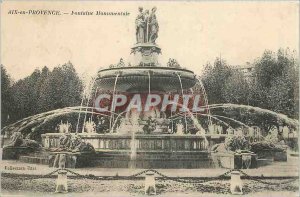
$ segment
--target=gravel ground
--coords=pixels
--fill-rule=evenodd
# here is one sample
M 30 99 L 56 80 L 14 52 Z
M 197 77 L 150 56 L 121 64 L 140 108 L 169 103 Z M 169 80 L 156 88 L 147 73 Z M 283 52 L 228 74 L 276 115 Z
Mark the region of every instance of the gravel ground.
M 124 192 L 130 196 L 140 196 L 144 194 L 144 180 L 106 180 L 76 179 L 68 179 L 69 194 L 84 193 L 82 194 L 93 193 L 103 193 Z M 187 194 L 203 194 L 207 193 L 214 194 L 230 194 L 230 180 L 223 180 L 213 181 L 202 184 L 181 183 L 168 180 L 157 180 L 156 182 L 157 194 L 164 195 L 176 193 Z M 52 194 L 55 190 L 56 179 L 47 178 L 27 180 L 3 177 L 1 179 L 1 189 L 7 193 L 18 191 L 24 191 L 25 193 L 20 194 L 27 196 L 25 192 L 36 193 L 40 193 L 44 195 Z M 253 194 L 263 192 L 278 192 L 278 194 L 282 191 L 290 192 L 295 195 L 288 195 L 289 197 L 293 196 L 297 196 L 299 188 L 298 185 L 298 180 L 291 183 L 279 185 L 268 185 L 249 180 L 243 180 L 243 190 L 244 194 Z M 264 180 L 268 182 L 282 182 L 285 180 Z

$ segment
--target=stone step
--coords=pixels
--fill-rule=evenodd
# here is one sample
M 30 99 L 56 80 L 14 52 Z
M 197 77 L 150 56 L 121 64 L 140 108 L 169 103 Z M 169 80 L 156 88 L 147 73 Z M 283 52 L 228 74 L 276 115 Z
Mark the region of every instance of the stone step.
M 48 165 L 49 163 L 49 159 L 46 157 L 29 156 L 20 156 L 19 160 L 26 163 L 30 163 L 41 164 Z
M 27 154 L 30 156 L 41 157 L 45 157 L 46 158 L 50 155 L 49 152 L 43 151 L 38 151 L 34 152 Z
M 257 159 L 257 166 L 259 167 L 271 165 L 274 161 L 273 159 Z

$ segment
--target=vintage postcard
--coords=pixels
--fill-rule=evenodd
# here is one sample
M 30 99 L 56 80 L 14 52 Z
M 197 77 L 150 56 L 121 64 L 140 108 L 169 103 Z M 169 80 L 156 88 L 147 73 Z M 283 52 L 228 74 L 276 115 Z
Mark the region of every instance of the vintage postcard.
M 243 196 L 299 197 L 299 150 L 298 146 L 299 124 L 299 1 L 80 1 L 33 1 L 1 0 L 1 35 L 1 124 L 0 153 L 1 185 L 0 196 L 114 196 L 118 197 L 135 196 L 189 196 L 217 197 L 238 195 Z

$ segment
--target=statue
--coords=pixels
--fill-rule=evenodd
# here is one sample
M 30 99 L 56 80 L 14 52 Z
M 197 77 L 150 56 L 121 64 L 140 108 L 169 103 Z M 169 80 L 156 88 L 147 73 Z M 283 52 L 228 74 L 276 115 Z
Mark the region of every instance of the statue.
M 177 68 L 181 68 L 179 62 L 178 64 L 177 60 L 169 58 L 169 62 L 168 60 L 167 65 L 168 67 Z
M 21 145 L 23 142 L 23 134 L 22 136 L 21 132 L 17 131 L 18 132 L 15 132 L 11 135 L 9 145 L 8 143 L 7 148 L 8 146 L 15 147 L 21 146 Z
M 150 30 L 149 22 L 150 18 L 149 14 L 149 10 L 146 10 L 144 14 L 145 28 L 144 34 L 145 42 L 146 43 L 148 43 L 149 42 Z
M 77 136 L 73 136 L 71 140 L 70 148 L 72 151 L 73 152 L 94 152 L 94 148 L 93 147 L 90 143 L 86 142 L 84 142 L 80 136 L 76 135 Z
M 148 134 L 152 133 L 156 128 L 156 122 L 154 118 L 153 120 L 151 116 L 150 115 L 147 121 L 147 124 L 143 127 L 143 131 Z
M 117 63 L 116 67 L 125 67 L 125 64 L 123 58 L 120 58 L 120 60 L 118 64 Z
M 60 151 L 67 150 L 68 150 L 69 146 L 70 148 L 71 139 L 71 135 L 68 133 L 65 134 L 61 136 L 60 135 L 59 142 L 59 149 Z
M 51 167 L 64 169 L 62 168 L 76 168 L 78 159 L 80 159 L 80 155 L 84 153 L 94 153 L 94 148 L 90 143 L 86 142 L 85 143 L 79 135 L 73 135 L 66 133 L 64 135 L 60 137 L 59 142 L 59 148 L 55 148 L 50 151 L 52 151 L 57 152 L 53 155 L 49 155 L 49 166 Z M 83 158 L 86 159 L 86 157 Z
M 182 122 L 180 119 L 176 125 L 177 130 L 176 134 L 179 135 L 184 135 L 183 126 Z
M 109 128 L 109 122 L 102 116 L 100 119 L 98 116 L 98 124 L 96 126 L 96 131 L 99 133 L 105 133 Z
M 24 147 L 31 148 L 35 150 L 40 148 L 41 147 L 39 143 L 37 141 L 26 138 L 27 139 L 23 139 L 23 136 L 21 132 L 17 131 L 15 132 L 14 132 L 10 138 L 10 142 L 5 146 L 3 147 Z
M 155 13 L 157 9 L 156 7 L 153 7 L 151 11 L 151 13 L 149 16 L 149 10 L 146 10 L 144 13 L 142 7 L 139 7 L 139 12 L 140 12 L 137 17 L 135 22 L 136 26 L 136 35 L 137 43 L 154 43 L 158 36 L 158 32 L 159 28 Z
M 155 43 L 156 38 L 157 40 L 158 34 L 159 26 L 157 21 L 155 11 L 156 13 L 157 8 L 153 6 L 151 14 L 149 18 L 149 37 L 148 42 Z
M 40 149 L 41 147 L 41 146 L 37 141 L 29 139 L 24 139 L 22 133 L 18 131 L 17 131 L 13 133 L 10 138 L 10 142 L 7 145 L 3 146 L 2 159 L 15 159 L 19 158 L 20 155 L 25 153 L 26 154 L 33 152 Z
M 139 7 L 139 12 L 140 12 L 137 17 L 135 21 L 136 27 L 136 35 L 137 43 L 144 43 L 145 41 L 145 21 L 144 21 L 145 19 L 143 11 L 143 8 L 141 7 Z

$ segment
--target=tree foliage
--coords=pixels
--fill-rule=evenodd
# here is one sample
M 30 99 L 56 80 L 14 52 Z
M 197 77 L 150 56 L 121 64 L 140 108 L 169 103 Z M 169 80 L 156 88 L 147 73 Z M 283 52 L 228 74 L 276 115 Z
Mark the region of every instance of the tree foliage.
M 2 64 L 1 67 L 1 125 L 4 126 L 10 123 L 10 116 L 12 108 L 11 102 L 12 100 L 12 94 L 11 89 L 12 81 L 6 70 Z
M 271 51 L 265 51 L 261 57 L 255 60 L 252 64 L 254 68 L 253 74 L 253 78 L 249 80 L 243 74 L 243 73 L 234 67 L 227 64 L 225 60 L 217 58 L 213 65 L 207 64 L 202 78 L 208 95 L 209 104 L 220 103 L 230 103 L 256 106 L 274 111 L 278 113 L 282 113 L 294 118 L 298 117 L 298 87 L 299 80 L 298 71 L 299 63 L 294 54 L 288 50 L 279 49 L 276 53 Z
M 45 80 L 40 89 L 41 91 L 38 103 L 41 111 L 46 111 L 65 107 L 79 105 L 80 103 L 81 91 L 82 87 L 82 83 L 77 75 L 73 66 L 70 62 L 59 67 L 54 68 L 52 72 L 48 74 L 48 76 Z
M 1 115 L 6 118 L 8 113 L 10 116 L 11 122 L 36 114 L 64 107 L 80 105 L 82 87 L 82 83 L 75 70 L 73 65 L 69 62 L 61 66 L 57 66 L 51 72 L 46 66 L 40 70 L 37 69 L 29 76 L 19 80 L 10 86 L 10 79 L 3 67 L 1 67 L 2 81 L 2 92 L 1 90 L 2 98 L 2 108 Z
M 294 54 L 289 51 L 289 49 L 285 50 L 281 49 L 276 53 L 266 50 L 261 58 L 257 59 L 254 63 L 255 72 L 256 78 L 255 88 L 253 92 L 255 96 L 254 95 L 252 103 L 256 106 L 261 107 L 272 110 L 276 112 L 285 114 L 291 117 L 296 118 L 298 117 L 298 94 L 299 74 L 298 76 L 299 68 L 299 63 Z
M 208 93 L 209 102 L 210 104 L 217 103 L 223 103 L 225 102 L 224 93 L 224 85 L 228 79 L 232 74 L 232 68 L 229 66 L 227 64 L 223 59 L 217 58 L 214 63 L 213 65 L 209 64 L 206 65 L 204 74 L 202 78 L 202 80 L 206 89 L 207 95 Z

